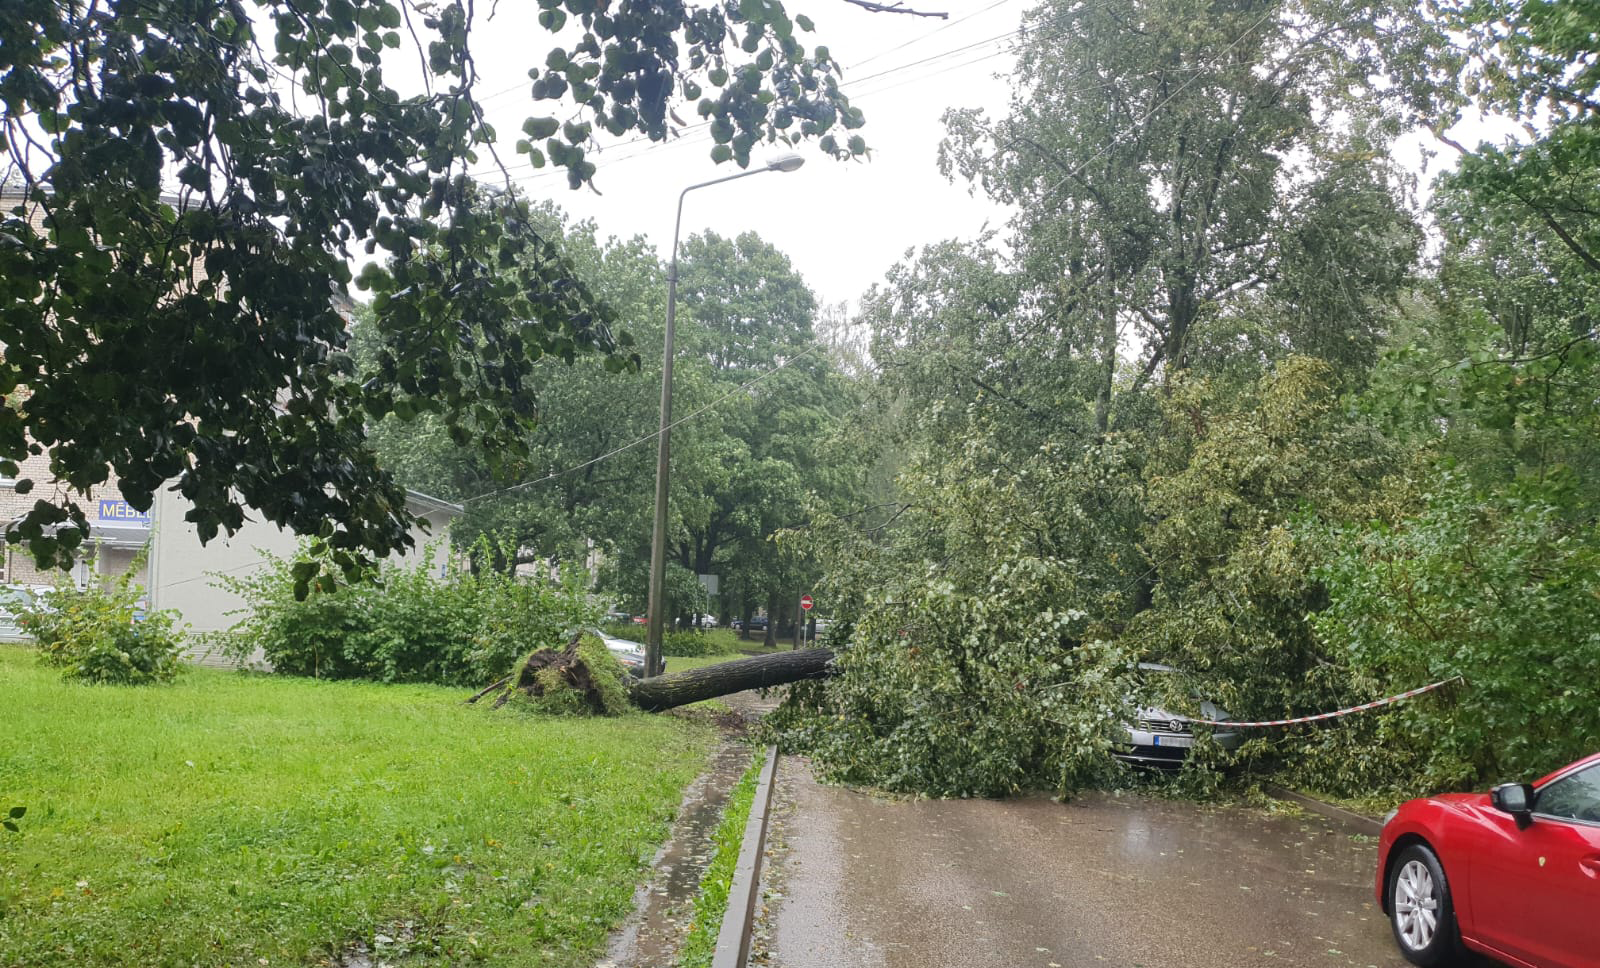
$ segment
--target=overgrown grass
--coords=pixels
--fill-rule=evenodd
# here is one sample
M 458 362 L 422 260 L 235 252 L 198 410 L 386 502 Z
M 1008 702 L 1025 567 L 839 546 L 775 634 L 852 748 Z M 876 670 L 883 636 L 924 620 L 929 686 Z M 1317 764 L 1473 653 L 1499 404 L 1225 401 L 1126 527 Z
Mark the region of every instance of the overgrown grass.
M 635 882 L 664 836 L 683 787 L 702 766 L 714 732 L 670 717 L 552 718 L 463 706 L 459 689 L 256 677 L 196 668 L 174 686 L 122 688 L 63 683 L 24 649 L 0 648 L 0 707 L 6 711 L 0 756 L 0 802 L 27 806 L 20 836 L 0 830 L 0 966 L 322 965 L 359 941 L 396 964 L 576 965 L 591 964 L 608 930 L 629 912 Z
M 694 906 L 694 917 L 679 953 L 678 968 L 709 968 L 728 901 L 732 879 L 742 847 L 742 839 L 753 802 L 758 776 L 765 762 L 765 750 L 758 749 L 750 765 L 732 792 L 722 820 L 714 835 L 716 854 L 703 876 Z

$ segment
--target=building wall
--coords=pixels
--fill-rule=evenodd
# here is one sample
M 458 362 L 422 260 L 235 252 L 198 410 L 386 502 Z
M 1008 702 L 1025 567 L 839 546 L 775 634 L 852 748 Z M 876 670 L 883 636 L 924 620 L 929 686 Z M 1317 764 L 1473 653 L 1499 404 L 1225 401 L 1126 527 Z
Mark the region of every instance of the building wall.
M 150 550 L 136 580 L 145 590 L 150 609 L 174 609 L 190 635 L 224 630 L 239 620 L 244 599 L 218 586 L 218 575 L 246 576 L 267 566 L 269 556 L 292 557 L 300 545 L 298 537 L 267 522 L 249 521 L 232 537 L 220 534 L 202 546 L 196 525 L 184 520 L 189 504 L 179 493 L 159 489 L 149 515 L 139 515 L 122 500 L 113 480 L 92 491 L 87 501 L 80 500 L 95 532 L 106 536 L 74 571 L 80 584 L 91 579 L 105 586 L 127 571 L 141 548 L 148 544 Z M 27 495 L 16 495 L 13 480 L 0 479 L 0 524 L 17 518 L 40 496 L 53 493 L 47 458 L 40 456 L 21 463 L 19 476 L 35 481 L 35 490 Z M 454 509 L 418 499 L 409 508 L 429 522 L 430 531 L 412 530 L 417 549 L 400 561 L 421 562 L 428 543 L 446 545 Z M 40 586 L 54 585 L 62 573 L 38 568 L 25 547 L 5 545 L 0 583 Z M 188 658 L 204 664 L 227 665 L 227 661 L 195 645 Z M 435 558 L 435 567 L 444 564 L 445 554 Z
M 121 497 L 114 478 L 91 491 L 87 499 L 78 498 L 91 524 L 92 536 L 71 576 L 82 586 L 92 579 L 104 586 L 127 571 L 150 532 L 150 516 L 139 516 Z M 56 493 L 46 456 L 33 456 L 19 463 L 19 478 L 34 481 L 34 490 L 24 496 L 16 493 L 14 479 L 0 478 L 0 527 L 28 512 L 40 497 Z M 0 583 L 39 586 L 53 586 L 63 576 L 56 569 L 40 569 L 25 546 L 2 544 Z M 147 563 L 136 579 L 141 585 L 149 585 L 149 572 Z
M 200 543 L 197 526 L 184 520 L 188 504 L 179 494 L 160 490 L 154 510 L 156 525 L 151 555 L 152 608 L 177 610 L 191 635 L 225 630 L 240 620 L 246 603 L 239 595 L 220 586 L 218 576 L 226 575 L 244 577 L 268 566 L 269 557 L 292 558 L 299 546 L 299 537 L 270 523 L 250 520 L 232 538 L 220 533 L 204 546 Z M 426 544 L 448 542 L 448 526 L 454 512 L 411 505 L 411 510 L 430 520 L 431 533 L 412 529 L 417 549 L 399 561 L 420 563 Z M 190 659 L 207 665 L 231 665 L 224 657 L 208 653 L 201 643 L 190 649 Z M 253 661 L 261 661 L 259 652 Z

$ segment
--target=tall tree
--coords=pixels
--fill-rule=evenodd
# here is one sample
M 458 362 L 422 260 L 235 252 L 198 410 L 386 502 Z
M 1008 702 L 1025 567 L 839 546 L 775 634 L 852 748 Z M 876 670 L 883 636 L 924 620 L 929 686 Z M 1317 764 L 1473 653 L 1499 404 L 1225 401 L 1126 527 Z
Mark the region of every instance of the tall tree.
M 638 484 L 650 474 L 649 448 L 641 445 L 616 452 L 653 432 L 658 391 L 664 269 L 652 248 L 641 239 L 600 241 L 593 223 L 570 224 L 557 208 L 544 202 L 533 210 L 542 236 L 553 241 L 578 278 L 616 313 L 621 324 L 638 340 L 644 362 L 638 369 L 618 368 L 602 356 L 581 357 L 570 364 L 556 358 L 544 358 L 535 366 L 537 424 L 526 433 L 523 452 L 509 457 L 470 443 L 458 446 L 441 421 L 429 413 L 409 422 L 391 416 L 373 430 L 382 465 L 408 486 L 466 504 L 466 513 L 451 531 L 465 545 L 485 531 L 508 539 L 532 559 L 581 560 L 589 540 L 607 543 L 615 536 L 648 530 L 649 488 Z M 368 317 L 355 332 L 355 347 L 367 377 L 381 378 L 372 362 L 381 347 Z
M 786 256 L 751 232 L 730 240 L 708 232 L 687 240 L 681 261 L 681 302 L 690 321 L 680 344 L 688 371 L 702 373 L 719 402 L 715 413 L 674 435 L 674 484 L 688 455 L 701 454 L 698 488 L 675 491 L 671 556 L 692 573 L 718 573 L 728 585 L 730 602 L 745 616 L 758 604 L 774 615 L 802 590 L 797 575 L 770 541 L 772 534 L 799 521 L 813 495 L 831 501 L 850 478 L 849 473 L 835 474 L 823 444 L 852 400 L 813 328 L 817 302 Z M 747 383 L 747 391 L 726 396 Z
M 1134 391 L 1155 375 L 1187 369 L 1205 354 L 1209 335 L 1248 301 L 1266 295 L 1324 316 L 1283 334 L 1290 349 L 1370 358 L 1376 320 L 1369 303 L 1395 291 L 1414 257 L 1418 239 L 1396 196 L 1396 177 L 1383 152 L 1396 127 L 1370 82 L 1380 66 L 1378 40 L 1402 28 L 1394 11 L 1357 3 L 1268 0 L 1116 0 L 1106 4 L 1048 3 L 1032 14 L 1021 49 L 1011 114 L 997 122 L 974 110 L 951 112 L 941 160 L 946 173 L 963 175 L 1015 209 L 1013 246 L 1039 306 L 1041 349 L 1055 358 L 1076 357 L 1093 363 L 1088 386 L 1097 430 L 1109 428 L 1120 363 L 1130 347 L 1137 366 Z M 1333 265 L 1336 251 L 1345 285 L 1331 304 L 1312 284 Z
M 1600 146 L 1600 12 L 1594 4 L 1567 0 L 1460 0 L 1439 5 L 1441 18 L 1465 43 L 1436 57 L 1442 79 L 1438 97 L 1445 110 L 1471 100 L 1484 109 L 1525 122 L 1529 137 L 1501 145 L 1483 144 L 1473 150 L 1457 145 L 1463 154 L 1458 180 L 1475 187 L 1484 201 L 1531 216 L 1590 272 L 1600 273 L 1600 193 L 1593 175 Z

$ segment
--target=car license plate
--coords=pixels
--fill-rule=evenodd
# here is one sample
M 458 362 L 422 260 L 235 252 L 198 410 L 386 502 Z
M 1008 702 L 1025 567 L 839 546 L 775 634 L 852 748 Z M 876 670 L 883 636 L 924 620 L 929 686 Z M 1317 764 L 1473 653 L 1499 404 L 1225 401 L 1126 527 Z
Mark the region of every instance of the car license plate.
M 1188 748 L 1192 747 L 1194 741 L 1192 736 L 1164 736 L 1156 735 L 1152 737 L 1153 739 L 1153 745 L 1178 748 Z

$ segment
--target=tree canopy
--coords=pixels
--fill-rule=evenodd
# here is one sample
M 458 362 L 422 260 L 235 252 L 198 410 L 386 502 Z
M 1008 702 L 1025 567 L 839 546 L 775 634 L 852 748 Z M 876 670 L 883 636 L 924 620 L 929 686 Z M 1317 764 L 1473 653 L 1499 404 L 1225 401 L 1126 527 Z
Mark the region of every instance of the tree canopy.
M 374 459 L 364 428 L 387 415 L 432 414 L 455 443 L 477 442 L 488 455 L 519 454 L 532 421 L 539 361 L 611 353 L 613 369 L 632 363 L 613 311 L 584 286 L 518 197 L 479 186 L 466 172 L 494 152 L 495 135 L 478 104 L 471 34 L 481 26 L 470 2 L 421 5 L 384 0 L 166 0 L 96 4 L 67 0 L 19 0 L 0 23 L 0 131 L 8 199 L 0 232 L 0 342 L 6 346 L 0 415 L 0 471 L 14 475 L 23 456 L 46 452 L 63 491 L 43 497 L 6 534 L 45 562 L 68 562 L 89 528 L 76 496 L 114 476 L 126 499 L 142 511 L 167 481 L 187 497 L 202 539 L 240 527 L 250 506 L 270 521 L 318 536 L 347 571 L 409 543 L 404 495 Z M 533 112 L 516 147 L 534 164 L 561 167 L 576 188 L 596 174 L 585 154 L 596 130 L 666 139 L 669 107 L 683 102 L 711 121 L 713 159 L 744 165 L 758 142 L 809 139 L 842 158 L 865 152 L 864 141 L 835 134 L 863 123 L 837 86 L 837 68 L 826 48 L 801 43 L 811 23 L 774 2 L 702 6 L 542 1 L 540 25 L 564 39 L 529 70 Z M 379 380 L 355 381 L 344 320 L 332 301 L 352 283 L 351 261 L 361 252 L 373 257 L 358 281 L 371 294 Z

